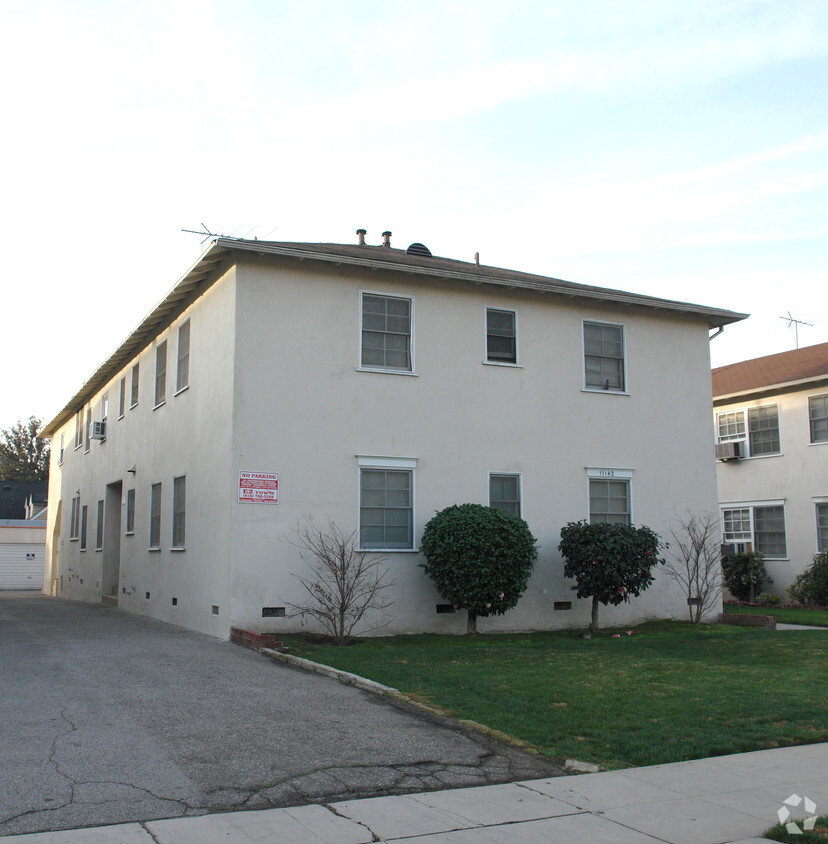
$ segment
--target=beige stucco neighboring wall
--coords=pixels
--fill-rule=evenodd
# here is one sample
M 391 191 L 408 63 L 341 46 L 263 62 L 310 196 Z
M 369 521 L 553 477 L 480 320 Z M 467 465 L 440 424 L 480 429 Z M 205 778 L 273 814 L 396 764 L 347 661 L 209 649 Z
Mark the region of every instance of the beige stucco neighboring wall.
M 75 420 L 70 418 L 52 437 L 47 540 L 47 570 L 51 568 L 56 596 L 98 602 L 107 589 L 106 567 L 118 563 L 117 591 L 120 607 L 218 636 L 226 635 L 227 623 L 232 489 L 228 489 L 235 324 L 235 271 L 230 269 L 132 360 L 92 399 L 92 420 L 99 420 L 101 393 L 109 392 L 109 409 L 106 439 L 74 450 Z M 186 476 L 186 550 L 171 550 L 173 478 Z M 179 326 L 190 319 L 189 387 L 175 394 Z M 161 550 L 149 551 L 150 486 L 162 483 Z M 81 504 L 88 506 L 87 549 L 81 552 L 79 540 L 69 539 L 72 498 L 79 489 Z M 156 346 L 167 340 L 166 401 L 154 409 Z M 104 550 L 96 551 L 96 505 L 102 498 L 106 502 Z M 129 488 L 136 489 L 134 534 L 126 535 L 126 499 Z M 137 361 L 141 375 L 137 406 L 130 407 L 131 369 Z M 119 419 L 120 378 L 126 377 L 126 405 L 123 418 Z M 64 463 L 59 462 L 60 433 L 64 433 Z
M 238 268 L 236 308 L 238 327 L 234 381 L 233 483 L 240 471 L 279 472 L 280 502 L 276 505 L 232 503 L 232 622 L 273 632 L 297 627 L 296 619 L 261 619 L 261 607 L 284 606 L 303 597 L 294 574 L 305 569 L 289 539 L 300 517 L 311 513 L 320 525 L 332 519 L 345 530 L 357 529 L 359 514 L 359 456 L 415 459 L 415 545 L 433 512 L 456 502 L 488 503 L 488 472 L 521 473 L 523 514 L 538 540 L 540 555 L 526 594 L 517 607 L 502 617 L 479 620 L 482 630 L 524 629 L 587 624 L 590 602 L 576 600 L 556 549 L 563 524 L 588 517 L 588 467 L 632 471 L 633 520 L 666 535 L 685 512 L 715 511 L 717 500 L 709 430 L 711 396 L 707 324 L 674 314 L 591 304 L 522 291 L 375 273 L 361 278 L 349 270 L 246 259 Z M 360 290 L 414 298 L 414 375 L 359 371 Z M 423 558 L 415 551 L 388 553 L 387 565 L 397 586 L 386 632 L 465 631 L 465 613 L 435 614 L 442 600 L 418 565 Z M 583 319 L 620 323 L 625 326 L 628 396 L 583 390 Z M 662 570 L 645 597 L 617 608 L 601 609 L 605 624 L 630 624 L 647 617 L 686 616 L 686 598 Z M 518 367 L 485 365 L 485 307 L 517 310 L 519 354 Z M 554 610 L 554 603 L 572 601 L 572 610 Z
M 787 555 L 784 559 L 765 559 L 765 566 L 774 582 L 764 590 L 789 599 L 787 591 L 797 574 L 809 566 L 817 549 L 816 503 L 828 503 L 828 443 L 810 444 L 809 397 L 828 394 L 828 386 L 822 384 L 799 390 L 768 395 L 758 399 L 736 401 L 716 405 L 715 413 L 776 404 L 779 414 L 780 454 L 717 463 L 717 472 L 720 507 L 726 509 L 739 506 L 783 503 L 784 507 Z

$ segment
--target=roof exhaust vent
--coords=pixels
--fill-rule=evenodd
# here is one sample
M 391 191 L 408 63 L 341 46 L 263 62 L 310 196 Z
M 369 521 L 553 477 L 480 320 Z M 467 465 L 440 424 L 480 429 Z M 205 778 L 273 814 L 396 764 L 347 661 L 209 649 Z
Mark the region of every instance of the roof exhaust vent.
M 356 230 L 356 235 L 357 233 L 359 239 L 358 244 L 360 246 L 365 246 L 365 235 L 368 233 L 365 229 L 361 228 Z
M 391 230 L 382 232 L 383 242 L 382 246 L 388 248 L 391 246 L 390 239 L 392 234 Z
M 407 254 L 428 257 L 432 257 L 432 252 L 423 244 L 418 242 L 414 242 L 406 250 Z

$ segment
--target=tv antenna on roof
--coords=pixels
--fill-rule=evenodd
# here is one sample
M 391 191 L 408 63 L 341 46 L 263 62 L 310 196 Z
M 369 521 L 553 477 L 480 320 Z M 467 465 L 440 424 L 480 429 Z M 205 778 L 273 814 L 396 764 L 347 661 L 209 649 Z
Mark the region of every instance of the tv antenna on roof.
M 806 325 L 813 328 L 813 324 L 809 323 L 793 318 L 789 310 L 787 317 L 786 315 L 779 318 L 787 321 L 789 329 L 792 325 L 794 326 L 796 349 L 799 349 L 798 338 L 798 325 Z
M 203 230 L 195 230 L 181 229 L 182 232 L 192 233 L 202 235 L 204 236 L 201 242 L 203 244 L 208 240 L 212 238 L 223 237 L 223 235 L 212 233 L 206 225 L 202 221 L 201 225 Z

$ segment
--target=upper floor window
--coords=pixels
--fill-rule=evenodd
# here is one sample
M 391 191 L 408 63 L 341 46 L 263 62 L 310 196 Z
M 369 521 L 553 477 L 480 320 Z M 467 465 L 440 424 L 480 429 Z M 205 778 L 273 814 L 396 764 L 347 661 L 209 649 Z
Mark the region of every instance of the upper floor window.
M 83 409 L 81 408 L 75 413 L 75 433 L 74 448 L 77 449 L 83 444 Z
M 626 391 L 625 366 L 625 345 L 623 325 L 584 321 L 583 326 L 585 386 L 588 389 L 621 392 Z
M 753 457 L 780 453 L 780 437 L 778 411 L 778 406 L 774 404 L 718 413 L 716 417 L 717 442 L 742 441 L 747 447 L 743 457 Z
M 413 367 L 412 321 L 413 309 L 413 299 L 362 293 L 361 366 L 366 368 L 412 372 Z
M 179 392 L 189 386 L 189 366 L 190 344 L 190 321 L 189 319 L 181 325 L 178 332 L 178 352 L 177 365 L 176 392 Z
M 60 435 L 59 456 L 58 461 L 58 465 L 62 465 L 64 460 L 65 440 L 65 433 L 62 432 Z
M 828 395 L 814 396 L 809 398 L 810 441 L 813 443 L 828 442 Z
M 135 363 L 132 368 L 131 375 L 131 384 L 130 407 L 133 407 L 137 405 L 139 396 L 139 363 Z
M 517 364 L 517 342 L 516 315 L 514 311 L 486 308 L 486 362 L 491 363 Z
M 156 407 L 164 403 L 166 390 L 166 370 L 167 348 L 167 341 L 165 340 L 156 347 L 156 364 L 154 404 Z
M 489 477 L 489 507 L 502 510 L 517 516 L 521 517 L 520 474 L 499 474 L 491 473 Z
M 90 440 L 92 416 L 92 410 L 91 405 L 87 407 L 85 431 L 84 444 L 84 451 L 87 452 L 90 450 Z
M 108 392 L 102 393 L 101 402 L 101 421 L 106 422 L 108 417 L 109 407 L 109 399 Z

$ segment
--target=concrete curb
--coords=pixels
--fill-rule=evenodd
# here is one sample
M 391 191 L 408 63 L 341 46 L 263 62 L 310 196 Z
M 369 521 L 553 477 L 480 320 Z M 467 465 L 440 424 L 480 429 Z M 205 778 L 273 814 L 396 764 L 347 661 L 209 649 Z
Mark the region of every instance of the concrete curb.
M 443 710 L 423 703 L 395 689 L 360 676 L 303 658 L 267 648 L 262 648 L 259 652 L 269 657 L 308 671 L 321 674 L 338 680 L 344 684 L 351 685 L 368 692 L 402 702 L 434 717 L 453 720 L 463 726 L 528 753 L 538 755 L 539 750 L 527 742 L 505 733 L 474 721 L 466 719 L 456 720 Z M 565 767 L 573 772 L 590 772 L 601 770 L 597 766 L 572 760 L 566 760 Z

